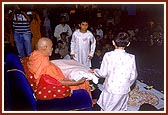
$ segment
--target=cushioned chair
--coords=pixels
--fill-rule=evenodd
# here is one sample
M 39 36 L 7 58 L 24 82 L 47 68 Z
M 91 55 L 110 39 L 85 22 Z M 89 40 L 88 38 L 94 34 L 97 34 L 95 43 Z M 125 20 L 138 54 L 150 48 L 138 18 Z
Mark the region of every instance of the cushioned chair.
M 17 111 L 15 110 L 22 111 L 57 111 L 78 110 L 82 110 L 91 111 L 92 109 L 92 102 L 89 95 L 86 91 L 82 89 L 73 91 L 73 92 L 72 96 L 64 98 L 59 98 L 48 100 L 36 100 L 34 93 L 25 75 L 24 70 L 19 58 L 16 54 L 12 53 L 5 55 L 5 63 L 4 68 L 5 72 L 5 88 L 4 93 L 5 101 L 4 105 L 5 107 L 5 111 Z

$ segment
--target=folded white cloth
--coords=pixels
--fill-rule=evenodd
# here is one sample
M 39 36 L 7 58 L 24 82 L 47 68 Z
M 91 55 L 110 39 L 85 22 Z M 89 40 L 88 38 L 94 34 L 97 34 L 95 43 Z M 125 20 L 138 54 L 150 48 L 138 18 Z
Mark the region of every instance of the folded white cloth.
M 83 71 L 72 71 L 75 72 L 70 74 L 73 74 L 69 76 L 69 79 L 77 81 L 81 79 L 83 77 L 88 79 L 86 80 L 92 80 L 96 85 L 98 83 L 98 79 L 95 75 L 91 73 L 87 73 Z

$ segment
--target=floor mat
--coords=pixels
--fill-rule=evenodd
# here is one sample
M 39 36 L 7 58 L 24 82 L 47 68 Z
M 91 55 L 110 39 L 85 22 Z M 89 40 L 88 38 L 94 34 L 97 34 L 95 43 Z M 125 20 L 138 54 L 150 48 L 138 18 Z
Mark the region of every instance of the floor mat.
M 159 110 L 159 109 L 163 109 L 164 107 L 164 94 L 159 91 L 153 88 L 155 87 L 151 86 L 148 86 L 148 85 L 144 83 L 139 81 L 140 80 L 136 80 L 136 84 L 135 86 L 130 93 L 130 96 L 128 104 L 129 105 L 128 107 L 128 111 L 138 111 L 140 106 L 145 103 L 148 103 L 154 106 Z M 102 84 L 98 84 L 99 89 L 102 90 Z

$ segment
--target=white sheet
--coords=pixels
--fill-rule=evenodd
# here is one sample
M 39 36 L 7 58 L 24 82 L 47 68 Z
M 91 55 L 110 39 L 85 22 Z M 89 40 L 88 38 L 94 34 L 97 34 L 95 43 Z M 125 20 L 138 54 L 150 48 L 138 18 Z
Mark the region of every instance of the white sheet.
M 98 79 L 94 74 L 90 73 L 89 74 L 89 70 L 88 72 L 89 68 L 83 65 L 76 61 L 72 60 L 60 59 L 56 59 L 58 60 L 52 60 L 51 62 L 58 66 L 62 71 L 66 78 L 68 78 L 68 79 L 77 81 L 83 77 L 88 78 L 86 79 L 91 80 L 96 84 L 98 83 Z

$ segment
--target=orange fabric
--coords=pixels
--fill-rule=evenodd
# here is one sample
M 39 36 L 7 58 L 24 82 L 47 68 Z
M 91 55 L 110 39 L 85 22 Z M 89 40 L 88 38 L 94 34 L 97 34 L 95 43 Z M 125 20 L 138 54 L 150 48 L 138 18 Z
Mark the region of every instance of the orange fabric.
M 34 76 L 36 80 L 36 85 L 38 85 L 40 78 L 40 77 L 42 74 L 46 74 L 56 79 L 57 80 L 61 80 L 66 79 L 59 67 L 50 62 L 49 58 L 50 57 L 46 56 L 37 50 L 36 50 L 34 51 L 33 51 L 29 58 L 29 60 L 27 64 L 28 64 L 28 67 L 31 73 L 33 73 Z M 88 81 L 87 81 L 82 84 L 77 86 L 70 86 L 71 90 L 83 89 L 87 90 L 88 94 L 89 92 L 90 98 L 91 96 L 90 86 Z
M 27 66 L 28 59 L 29 58 L 25 57 L 21 59 L 22 65 L 23 65 L 26 76 L 32 88 L 35 93 L 36 99 L 45 100 L 47 100 L 57 98 L 63 98 L 71 95 L 71 90 L 69 86 L 62 85 L 59 81 L 48 75 L 44 74 L 41 75 L 40 78 L 38 85 L 36 85 L 36 81 L 33 74 L 30 72 Z
M 36 80 L 37 80 L 36 83 L 37 84 L 38 84 L 40 77 L 42 74 L 46 74 L 49 75 L 58 80 L 62 80 L 65 79 L 65 78 L 59 67 L 58 67 L 49 61 L 49 57 L 47 56 L 46 56 L 37 50 L 36 50 L 33 52 L 32 53 L 29 58 L 28 65 L 28 67 L 31 73 L 33 73 Z
M 30 24 L 30 26 L 31 32 L 33 36 L 32 37 L 32 48 L 34 51 L 35 47 L 35 46 L 40 38 L 41 38 L 41 34 L 40 30 L 41 22 L 40 18 L 38 14 L 37 15 L 36 13 L 37 19 L 33 18 Z

